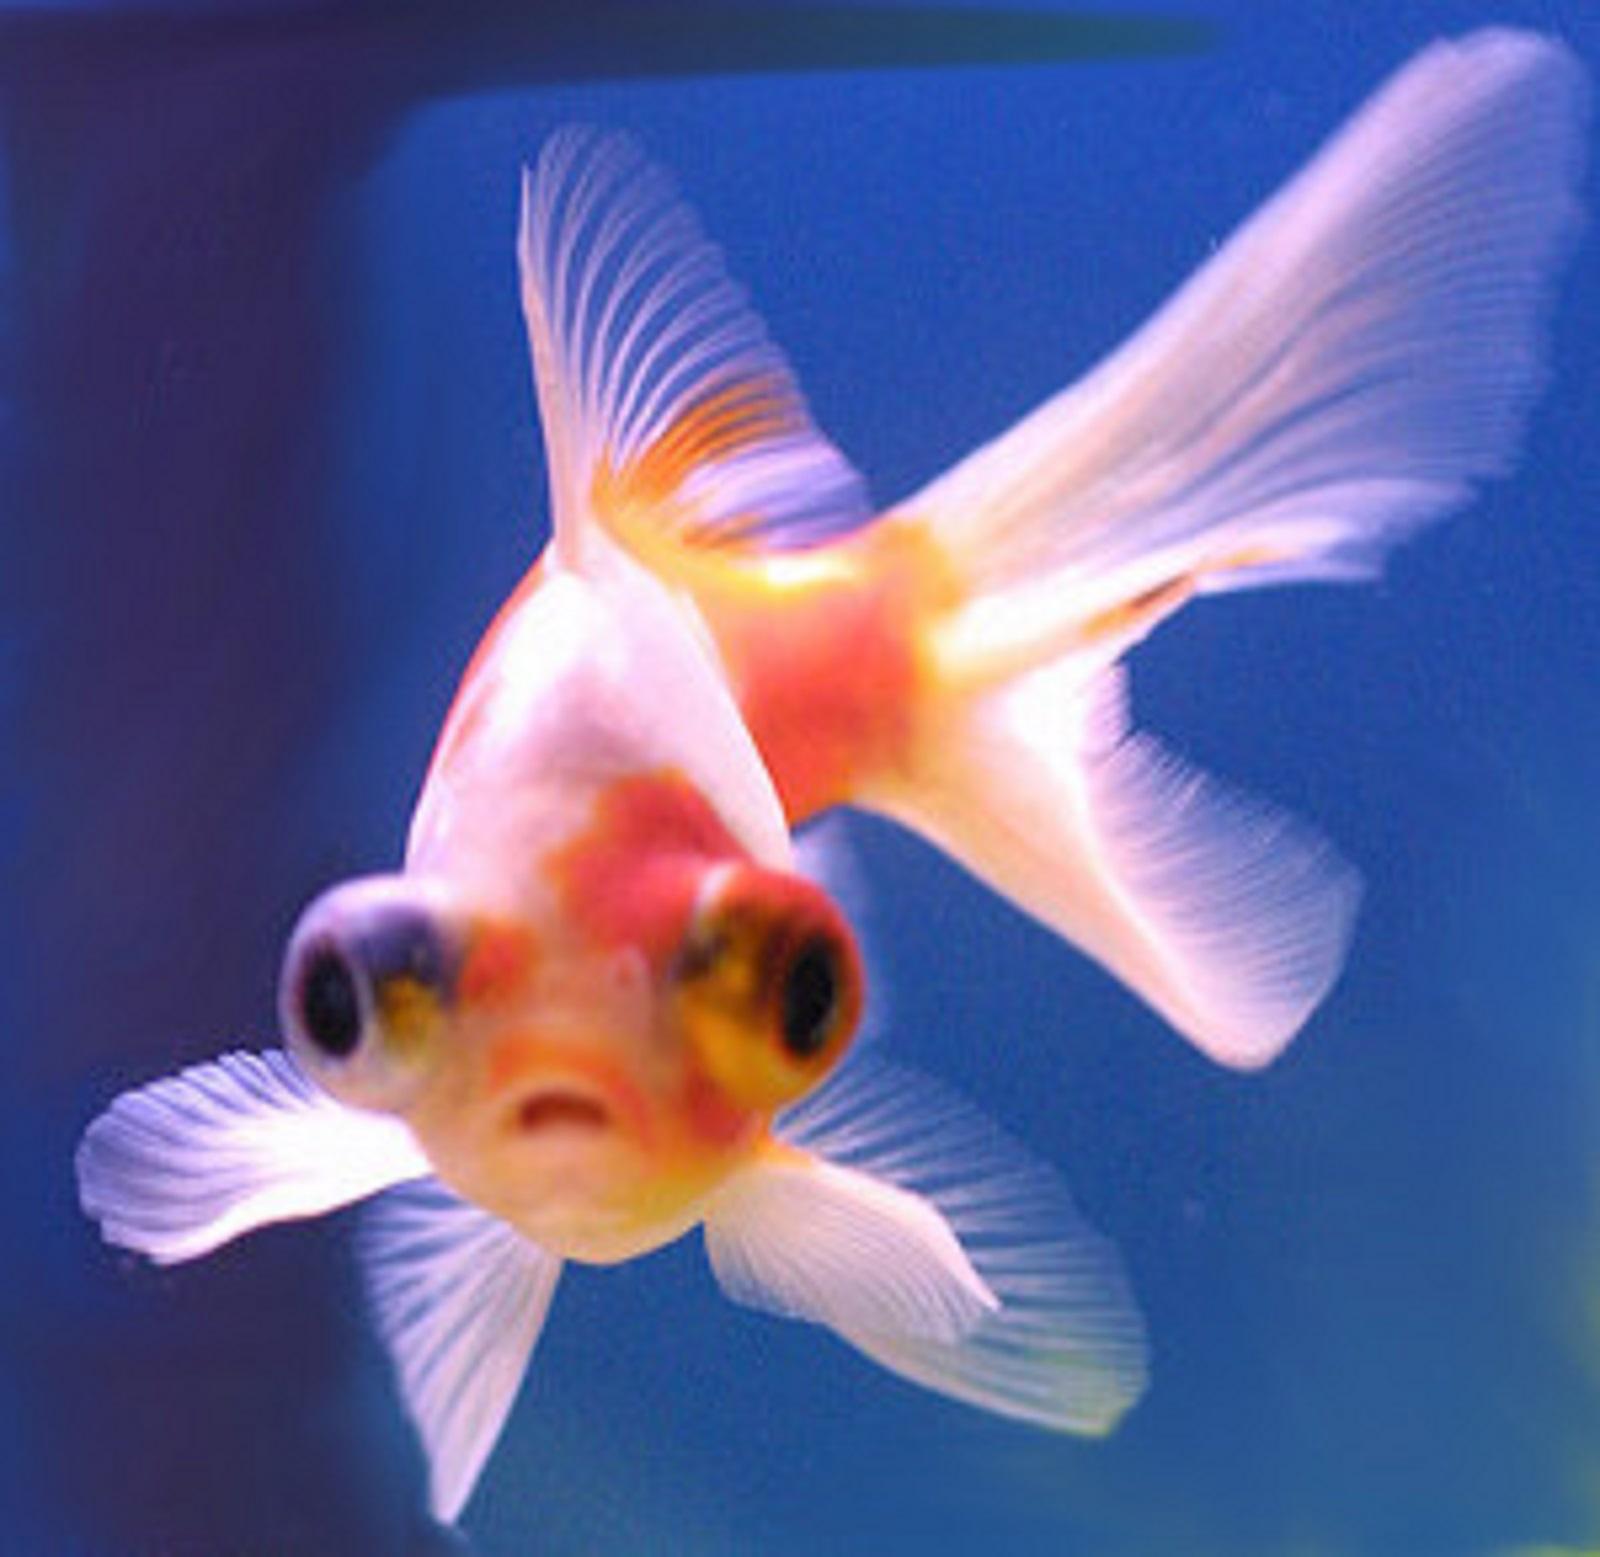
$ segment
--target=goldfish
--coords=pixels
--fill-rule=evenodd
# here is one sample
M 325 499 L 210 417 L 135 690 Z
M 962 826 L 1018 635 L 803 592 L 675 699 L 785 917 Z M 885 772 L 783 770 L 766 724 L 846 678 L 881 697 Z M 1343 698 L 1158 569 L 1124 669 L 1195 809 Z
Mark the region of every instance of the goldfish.
M 372 1199 L 360 1243 L 373 1308 L 429 1461 L 431 1508 L 455 1519 L 484 1467 L 536 1345 L 563 1263 L 616 1264 L 700 1230 L 717 1281 L 738 1302 L 822 1325 L 887 1369 L 970 1404 L 1058 1430 L 1108 1432 L 1145 1389 L 1148 1343 L 1125 1269 L 1050 1168 L 937 1084 L 858 1052 L 867 978 L 853 926 L 834 895 L 798 867 L 796 830 L 840 806 L 876 812 L 913 829 L 1106 969 L 1210 1058 L 1238 1069 L 1265 1065 L 1302 1029 L 1342 966 L 1358 894 L 1355 872 L 1307 828 L 1201 774 L 1131 727 L 1124 658 L 1190 600 L 1259 586 L 1372 578 L 1388 552 L 1509 465 L 1538 380 L 1542 318 L 1574 226 L 1584 74 L 1559 42 L 1497 29 L 1429 47 L 1401 71 L 1125 345 L 1078 382 L 907 499 L 874 514 L 859 475 L 817 426 L 788 365 L 673 185 L 626 139 L 578 129 L 554 137 L 525 181 L 518 259 L 550 484 L 552 536 L 468 664 L 421 785 L 400 870 L 336 885 L 310 903 L 289 939 L 279 988 L 284 1049 L 233 1053 L 122 1095 L 84 1133 L 77 1164 L 81 1202 L 109 1242 L 166 1263 L 195 1258 L 255 1227 Z
M 702 1228 L 712 1269 L 729 1295 L 750 1306 L 823 1324 L 881 1365 L 956 1397 L 1063 1430 L 1106 1432 L 1144 1387 L 1144 1326 L 1115 1249 L 1083 1221 L 1057 1174 L 933 1082 L 870 1060 L 841 1066 L 861 1020 L 866 982 L 855 934 L 832 895 L 800 871 L 781 803 L 711 649 L 652 575 L 597 530 L 574 561 L 547 557 L 486 634 L 447 719 L 411 825 L 403 870 L 338 883 L 309 904 L 289 937 L 279 987 L 283 1049 L 234 1052 L 121 1096 L 87 1129 L 76 1159 L 81 1202 L 110 1242 L 165 1264 L 197 1258 L 255 1226 L 320 1214 L 375 1195 L 358 1246 L 373 1308 L 429 1461 L 429 1507 L 446 1522 L 460 1514 L 509 1411 L 566 1261 L 615 1265 Z

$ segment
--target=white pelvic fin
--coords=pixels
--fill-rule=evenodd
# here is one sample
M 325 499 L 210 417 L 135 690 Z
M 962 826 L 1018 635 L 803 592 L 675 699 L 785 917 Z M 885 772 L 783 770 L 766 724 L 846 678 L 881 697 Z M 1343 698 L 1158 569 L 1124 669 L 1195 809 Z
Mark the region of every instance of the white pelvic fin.
M 626 516 L 634 540 L 677 546 L 711 546 L 757 540 L 776 546 L 806 545 L 865 521 L 869 511 L 858 475 L 813 425 L 790 369 L 667 177 L 647 161 L 628 138 L 572 128 L 551 137 L 525 187 L 519 251 L 524 305 L 550 462 L 557 551 L 571 563 L 581 556 L 582 529 L 597 517 L 614 526 Z
M 431 1177 L 387 1193 L 369 1210 L 361 1229 L 360 1253 L 379 1328 L 396 1366 L 403 1398 L 423 1443 L 429 1464 L 431 1510 L 442 1520 L 453 1521 L 465 1505 L 512 1406 L 553 1297 L 562 1261 L 518 1235 L 509 1225 L 452 1194 Z
M 735 1177 L 719 1195 L 705 1225 L 708 1253 L 721 1286 L 734 1300 L 784 1316 L 825 1324 L 843 1333 L 903 1333 L 955 1344 L 999 1303 L 971 1263 L 943 1216 L 928 1200 L 863 1173 L 781 1145 Z
M 1574 232 L 1588 84 L 1576 57 L 1555 39 L 1491 29 L 1430 47 L 1406 66 L 1125 345 L 1087 376 L 901 506 L 930 524 L 972 588 L 970 613 L 950 621 L 941 641 L 948 660 L 969 670 L 1064 649 L 1121 616 L 1132 631 L 1110 634 L 1115 653 L 1190 594 L 1299 580 L 1346 580 L 1371 576 L 1393 544 L 1465 499 L 1472 481 L 1507 469 L 1541 375 L 1542 338 L 1553 273 Z
M 1146 1365 L 1142 1323 L 1113 1248 L 1084 1224 L 1057 1176 L 942 1088 L 856 1059 L 817 1096 L 782 1121 L 775 1149 L 728 1184 L 706 1216 L 705 1235 L 714 1271 L 730 1296 L 751 1306 L 824 1324 L 887 1369 L 973 1405 L 1056 1429 L 1093 1434 L 1108 1432 L 1145 1387 Z
M 432 1170 L 408 1129 L 396 1119 L 346 1108 L 315 1087 L 282 1050 L 258 1054 L 237 1052 L 122 1095 L 88 1127 L 75 1155 L 80 1203 L 108 1241 L 165 1264 L 196 1258 L 258 1226 L 325 1213 Z
M 1360 895 L 1358 877 L 1322 839 L 1281 811 L 1231 790 L 1127 726 L 1125 676 L 1113 666 L 1083 686 L 1071 664 L 1047 668 L 965 705 L 941 749 L 939 786 L 907 791 L 890 808 L 1020 906 L 1106 967 L 1207 1055 L 1226 1065 L 1253 1069 L 1270 1061 L 1304 1024 L 1339 976 Z

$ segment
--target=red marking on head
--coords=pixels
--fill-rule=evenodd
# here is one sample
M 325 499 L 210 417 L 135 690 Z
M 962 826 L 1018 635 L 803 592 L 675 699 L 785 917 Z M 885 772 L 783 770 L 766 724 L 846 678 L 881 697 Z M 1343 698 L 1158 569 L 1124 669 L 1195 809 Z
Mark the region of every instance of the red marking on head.
M 601 946 L 641 949 L 656 970 L 665 967 L 679 947 L 708 864 L 743 856 L 743 851 L 702 794 L 680 772 L 664 770 L 617 780 L 598 796 L 588 828 L 546 861 L 568 917 Z
M 537 947 L 533 931 L 520 924 L 489 923 L 477 927 L 473 932 L 465 961 L 457 983 L 458 994 L 467 1004 L 489 1004 L 514 994 L 525 985 L 533 969 Z

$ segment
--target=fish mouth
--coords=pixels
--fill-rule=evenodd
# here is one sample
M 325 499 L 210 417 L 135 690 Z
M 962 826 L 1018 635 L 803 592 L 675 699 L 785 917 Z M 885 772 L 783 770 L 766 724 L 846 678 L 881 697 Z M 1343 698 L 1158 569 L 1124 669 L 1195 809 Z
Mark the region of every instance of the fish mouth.
M 611 1122 L 610 1111 L 603 1102 L 591 1094 L 566 1086 L 550 1086 L 528 1093 L 516 1103 L 512 1115 L 513 1128 L 520 1134 L 540 1133 L 555 1128 L 570 1128 L 588 1131 L 604 1130 Z

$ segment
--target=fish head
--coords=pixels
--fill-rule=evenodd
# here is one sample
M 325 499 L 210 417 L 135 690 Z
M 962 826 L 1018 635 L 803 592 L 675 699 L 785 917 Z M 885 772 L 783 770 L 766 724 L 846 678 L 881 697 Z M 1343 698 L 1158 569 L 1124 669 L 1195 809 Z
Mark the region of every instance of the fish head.
M 285 959 L 280 1002 L 286 1040 L 307 1073 L 344 1104 L 403 1117 L 444 1182 L 562 1256 L 608 1263 L 662 1244 L 695 1224 L 708 1195 L 758 1147 L 775 1112 L 813 1090 L 842 1058 L 859 1023 L 863 996 L 862 964 L 850 926 L 822 888 L 796 873 L 755 863 L 681 774 L 648 772 L 616 780 L 602 789 L 579 827 L 514 876 L 518 891 L 498 894 L 487 881 L 400 873 L 343 883 L 316 900 L 301 918 Z

